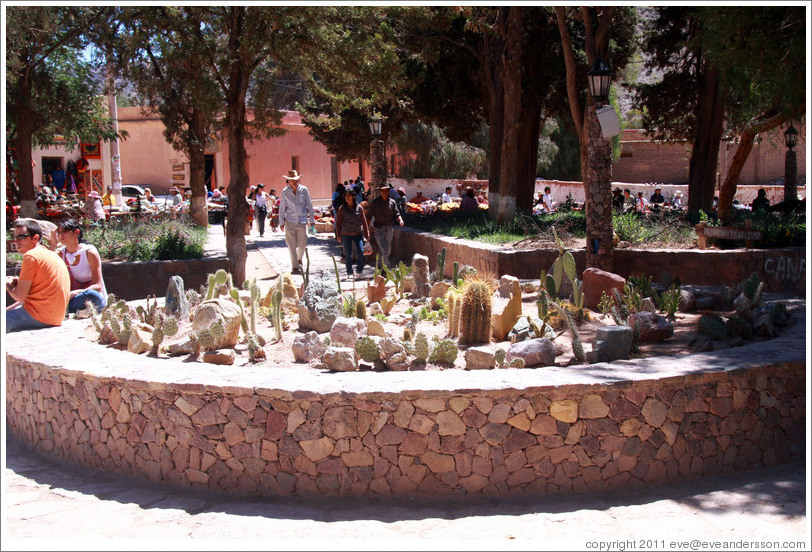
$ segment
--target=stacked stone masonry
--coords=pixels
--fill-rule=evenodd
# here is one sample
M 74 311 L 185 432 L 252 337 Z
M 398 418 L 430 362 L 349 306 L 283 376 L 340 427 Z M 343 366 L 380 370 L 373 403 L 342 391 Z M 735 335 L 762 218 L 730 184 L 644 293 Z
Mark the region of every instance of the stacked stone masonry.
M 210 386 L 196 383 L 160 383 L 101 377 L 56 368 L 7 356 L 7 418 L 13 433 L 42 453 L 95 468 L 188 486 L 264 495 L 330 495 L 383 496 L 496 495 L 580 492 L 733 471 L 803 456 L 805 445 L 805 368 L 802 361 L 770 364 L 755 368 L 601 385 L 580 384 L 522 389 L 332 393 Z

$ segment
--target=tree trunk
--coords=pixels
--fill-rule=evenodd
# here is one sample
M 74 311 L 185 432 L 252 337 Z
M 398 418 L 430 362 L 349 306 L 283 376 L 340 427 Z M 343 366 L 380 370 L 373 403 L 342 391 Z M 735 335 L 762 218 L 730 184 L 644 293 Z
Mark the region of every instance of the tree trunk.
M 231 266 L 231 272 L 235 285 L 241 286 L 245 278 L 245 269 L 247 254 L 244 232 L 249 208 L 246 198 L 248 179 L 246 168 L 247 153 L 245 147 L 246 97 L 249 76 L 240 51 L 240 44 L 246 7 L 235 6 L 231 8 L 232 14 L 229 37 L 229 51 L 231 55 L 231 63 L 229 73 L 229 87 L 227 92 L 226 123 L 228 132 L 230 181 L 227 190 L 228 198 L 227 253 Z
M 496 50 L 501 47 L 501 42 L 486 34 L 483 38 L 483 44 L 481 56 L 483 60 L 483 80 L 487 89 L 489 105 L 489 141 L 490 145 L 489 160 L 489 175 L 488 194 L 489 206 L 499 202 L 501 197 L 501 147 L 504 128 L 504 116 L 503 107 L 504 103 L 501 66 L 494 60 L 502 57 Z M 496 218 L 496 209 L 488 208 L 490 218 Z
M 34 123 L 29 106 L 31 99 L 31 92 L 30 83 L 26 77 L 20 80 L 20 101 L 17 105 L 18 113 L 18 122 L 15 139 L 15 145 L 18 168 L 17 182 L 19 191 L 20 209 L 20 217 L 38 218 L 33 177 L 32 154 L 32 143 L 34 131 Z
M 793 150 L 787 150 L 785 158 L 785 168 L 784 201 L 792 201 L 797 200 L 797 165 L 796 152 Z
M 538 163 L 538 147 L 541 125 L 541 107 L 534 102 L 532 106 L 526 106 L 522 115 L 524 122 L 520 128 L 519 152 L 518 154 L 519 160 L 517 180 L 517 187 L 516 206 L 517 210 L 528 213 L 532 212 L 533 198 L 535 187 L 536 170 Z
M 587 228 L 586 265 L 608 271 L 612 271 L 613 230 L 611 194 L 612 172 L 612 152 L 611 141 L 603 137 L 595 106 L 587 106 L 585 117 L 586 128 L 584 134 L 587 138 L 586 151 L 586 169 L 583 175 L 586 195 L 586 203 L 585 207 Z
M 495 213 L 491 215 L 499 224 L 513 220 L 516 210 L 516 201 L 518 190 L 518 177 L 520 164 L 519 153 L 521 140 L 520 129 L 522 125 L 522 73 L 521 69 L 522 49 L 522 7 L 509 7 L 503 64 L 504 70 L 503 86 L 504 90 L 504 129 L 501 150 L 500 195 L 497 201 L 489 200 L 489 211 L 494 209 Z
M 733 209 L 732 202 L 737 190 L 737 184 L 745 163 L 753 147 L 754 139 L 754 132 L 744 132 L 741 135 L 725 180 L 721 186 L 717 208 L 720 221 L 724 224 L 729 224 L 732 220 Z
M 695 114 L 696 119 L 689 168 L 688 212 L 697 214 L 701 209 L 709 213 L 712 209 L 720 142 L 723 131 L 723 101 L 718 71 L 705 61 L 703 74 L 700 79 L 701 88 Z
M 195 137 L 188 147 L 190 167 L 190 184 L 192 195 L 190 209 L 190 216 L 195 223 L 201 226 L 208 226 L 207 192 L 205 185 L 205 149 L 206 138 L 204 132 L 204 126 L 203 117 L 199 110 L 192 108 L 192 122 L 190 130 L 190 135 Z

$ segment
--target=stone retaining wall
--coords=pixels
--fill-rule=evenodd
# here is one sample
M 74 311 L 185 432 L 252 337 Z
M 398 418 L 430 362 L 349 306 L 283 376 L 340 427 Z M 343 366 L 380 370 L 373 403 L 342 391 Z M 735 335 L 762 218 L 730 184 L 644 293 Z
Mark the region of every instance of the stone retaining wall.
M 296 391 L 193 382 L 168 384 L 128 377 L 101 377 L 77 370 L 55 369 L 10 353 L 7 357 L 7 420 L 15 436 L 47 455 L 105 470 L 188 486 L 265 495 L 493 495 L 577 492 L 734 471 L 802 456 L 805 446 L 805 369 L 803 361 L 771 363 L 748 369 L 694 371 L 682 376 L 601 384 L 579 384 L 518 388 L 383 392 L 337 392 Z
M 627 278 L 631 275 L 650 274 L 656 281 L 663 282 L 678 278 L 685 284 L 734 286 L 756 271 L 772 292 L 804 295 L 806 291 L 806 251 L 802 246 L 777 249 L 697 250 L 658 250 L 614 249 L 613 258 L 614 272 Z M 454 261 L 472 266 L 479 270 L 499 276 L 508 274 L 521 278 L 539 278 L 542 269 L 548 270 L 558 255 L 557 250 L 516 250 L 404 228 L 396 228 L 396 234 L 393 240 L 392 255 L 400 259 L 411 259 L 414 253 L 427 254 L 432 271 L 436 265 L 437 254 L 444 246 L 447 251 L 445 267 L 446 276 L 451 277 Z M 572 250 L 579 275 L 586 267 L 585 250 Z
M 153 295 L 160 297 L 165 296 L 170 278 L 174 275 L 180 276 L 184 281 L 185 289 L 197 289 L 202 285 L 206 285 L 208 274 L 213 273 L 220 269 L 230 271 L 230 262 L 227 257 L 197 259 L 157 261 L 123 262 L 115 262 L 111 261 L 102 263 L 102 271 L 106 287 L 109 293 L 114 293 L 117 297 L 127 300 L 142 299 Z

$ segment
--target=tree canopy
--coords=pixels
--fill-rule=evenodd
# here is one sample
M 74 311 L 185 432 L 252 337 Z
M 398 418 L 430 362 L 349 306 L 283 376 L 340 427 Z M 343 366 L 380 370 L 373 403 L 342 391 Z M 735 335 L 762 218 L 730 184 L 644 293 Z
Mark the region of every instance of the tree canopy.
M 101 83 L 89 61 L 85 60 L 81 53 L 87 42 L 86 32 L 100 22 L 104 15 L 104 9 L 93 8 L 50 6 L 8 6 L 6 13 L 6 86 L 7 138 L 15 144 L 19 170 L 17 182 L 22 216 L 37 217 L 32 162 L 32 149 L 34 145 L 45 146 L 53 144 L 57 135 L 63 136 L 70 148 L 79 140 L 90 142 L 115 139 L 116 135 L 112 121 L 107 115 L 101 94 Z

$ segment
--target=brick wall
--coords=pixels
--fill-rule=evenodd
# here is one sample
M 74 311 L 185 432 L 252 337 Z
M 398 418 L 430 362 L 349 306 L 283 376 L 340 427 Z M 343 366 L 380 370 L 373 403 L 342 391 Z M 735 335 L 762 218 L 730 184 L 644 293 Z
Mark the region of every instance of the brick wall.
M 688 180 L 688 168 L 691 152 L 690 145 L 683 141 L 670 143 L 650 140 L 642 130 L 623 130 L 621 138 L 622 151 L 621 156 L 613 166 L 613 180 L 617 182 L 639 183 L 654 182 L 676 184 L 685 184 Z M 756 142 L 746 162 L 739 181 L 741 185 L 761 186 L 778 179 L 784 179 L 786 150 L 782 129 L 764 135 L 761 140 Z M 717 167 L 717 184 L 723 182 L 727 175 L 737 146 L 736 142 L 721 142 Z M 803 137 L 799 135 L 799 142 L 795 149 L 799 184 L 806 180 L 806 146 Z

